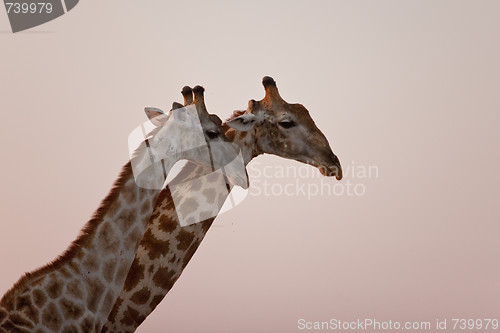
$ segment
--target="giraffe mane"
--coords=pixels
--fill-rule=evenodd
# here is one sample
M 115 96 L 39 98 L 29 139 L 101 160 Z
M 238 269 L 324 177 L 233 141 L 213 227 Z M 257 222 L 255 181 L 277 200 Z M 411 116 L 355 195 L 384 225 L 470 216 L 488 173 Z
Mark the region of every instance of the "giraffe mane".
M 225 122 L 227 122 L 233 119 L 246 113 L 248 111 L 246 110 L 237 110 L 233 111 L 232 115 L 225 120 Z

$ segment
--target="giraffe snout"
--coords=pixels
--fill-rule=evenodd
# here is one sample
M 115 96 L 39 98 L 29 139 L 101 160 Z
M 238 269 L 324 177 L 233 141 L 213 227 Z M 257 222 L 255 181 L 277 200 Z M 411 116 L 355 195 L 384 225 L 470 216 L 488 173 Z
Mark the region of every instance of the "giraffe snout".
M 325 164 L 319 167 L 320 172 L 325 176 L 335 176 L 337 180 L 341 180 L 343 177 L 342 167 L 341 166 L 340 161 L 336 155 L 332 152 L 331 152 L 327 161 Z

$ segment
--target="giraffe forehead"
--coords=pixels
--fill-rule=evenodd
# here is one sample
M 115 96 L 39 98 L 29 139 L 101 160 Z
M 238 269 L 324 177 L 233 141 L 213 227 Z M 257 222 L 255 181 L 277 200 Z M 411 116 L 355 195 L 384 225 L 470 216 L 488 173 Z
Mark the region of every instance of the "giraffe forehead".
M 278 121 L 284 117 L 288 116 L 299 122 L 305 126 L 314 125 L 314 122 L 311 117 L 308 110 L 304 106 L 300 104 L 295 104 L 281 103 L 279 104 L 274 104 L 270 106 L 266 106 L 260 110 L 261 115 L 264 120 L 272 122 L 274 121 Z

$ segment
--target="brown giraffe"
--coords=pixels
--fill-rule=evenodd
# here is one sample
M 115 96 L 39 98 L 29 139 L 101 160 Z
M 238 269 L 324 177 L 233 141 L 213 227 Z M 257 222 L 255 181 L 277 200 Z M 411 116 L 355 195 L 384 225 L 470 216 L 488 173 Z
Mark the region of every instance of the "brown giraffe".
M 170 290 L 197 249 L 215 218 L 211 217 L 202 221 L 203 212 L 197 217 L 200 222 L 182 227 L 176 209 L 184 204 L 197 205 L 192 199 L 201 186 L 187 180 L 203 178 L 208 182 L 214 184 L 221 181 L 221 177 L 204 168 L 188 163 L 178 176 L 161 193 L 158 199 L 147 230 L 141 242 L 121 293 L 104 327 L 102 332 L 133 332 L 155 308 Z M 268 153 L 306 163 L 318 167 L 323 175 L 334 176 L 339 180 L 343 177 L 339 160 L 332 151 L 326 138 L 316 126 L 305 107 L 299 104 L 289 104 L 280 97 L 275 81 L 269 77 L 264 77 L 265 97 L 260 101 L 250 100 L 247 111 L 236 111 L 226 123 L 226 134 L 230 140 L 241 148 L 245 164 L 258 155 Z M 204 200 L 216 206 L 216 212 L 221 207 L 228 193 L 220 190 L 220 186 L 217 197 L 212 193 Z M 184 195 L 184 201 L 174 203 L 172 198 Z M 176 194 L 177 188 L 183 188 L 186 183 L 187 191 Z M 215 216 L 210 209 L 207 216 Z M 203 186 L 204 191 L 211 185 Z
M 215 123 L 208 114 L 204 104 L 202 87 L 194 87 L 195 99 L 193 108 L 174 108 L 169 117 L 152 108 L 145 108 L 150 120 L 158 125 L 137 149 L 130 162 L 126 164 L 110 192 L 92 218 L 84 227 L 81 234 L 59 258 L 45 266 L 23 276 L 0 300 L 0 332 L 100 332 L 120 292 L 135 255 L 137 247 L 144 234 L 158 195 L 163 185 L 166 175 L 176 161 L 183 159 L 188 159 L 211 169 L 222 161 L 220 157 L 236 153 L 229 144 L 225 145 L 215 144 L 208 155 L 207 144 L 224 142 L 226 139 L 219 124 Z M 241 168 L 227 169 L 229 179 L 240 185 L 247 176 L 242 163 Z M 206 144 L 198 149 L 192 149 L 201 141 Z M 177 147 L 186 147 L 191 149 L 173 152 Z

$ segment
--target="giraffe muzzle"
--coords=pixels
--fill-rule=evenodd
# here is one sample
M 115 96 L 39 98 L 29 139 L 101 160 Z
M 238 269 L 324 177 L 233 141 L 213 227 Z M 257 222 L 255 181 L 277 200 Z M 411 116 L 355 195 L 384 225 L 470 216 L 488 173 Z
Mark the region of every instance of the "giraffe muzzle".
M 322 175 L 327 176 L 335 176 L 336 180 L 341 180 L 343 177 L 342 168 L 339 160 L 337 156 L 333 154 L 330 163 L 326 163 L 323 165 L 319 167 L 319 169 Z

